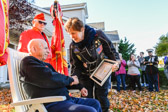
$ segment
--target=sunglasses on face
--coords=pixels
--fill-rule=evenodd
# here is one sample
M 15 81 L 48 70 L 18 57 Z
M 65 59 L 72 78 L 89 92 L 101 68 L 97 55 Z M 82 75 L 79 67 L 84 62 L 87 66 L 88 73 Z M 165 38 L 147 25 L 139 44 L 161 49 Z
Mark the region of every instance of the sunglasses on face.
M 48 24 L 42 21 L 38 21 L 39 24 L 43 24 L 46 25 Z

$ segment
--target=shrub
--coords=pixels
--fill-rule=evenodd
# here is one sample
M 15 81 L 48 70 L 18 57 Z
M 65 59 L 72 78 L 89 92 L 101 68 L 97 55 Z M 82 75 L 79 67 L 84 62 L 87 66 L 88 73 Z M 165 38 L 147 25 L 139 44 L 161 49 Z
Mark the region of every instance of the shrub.
M 164 73 L 164 68 L 159 68 L 159 81 L 160 87 L 164 86 L 168 86 L 168 79 L 167 79 L 165 74 Z

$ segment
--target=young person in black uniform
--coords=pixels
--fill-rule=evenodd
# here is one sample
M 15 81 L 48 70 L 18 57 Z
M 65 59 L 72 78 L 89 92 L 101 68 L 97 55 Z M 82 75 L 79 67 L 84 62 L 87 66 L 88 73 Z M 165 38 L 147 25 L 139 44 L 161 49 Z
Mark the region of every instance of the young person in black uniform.
M 107 79 L 103 86 L 100 86 L 92 81 L 89 77 L 97 67 L 101 61 L 105 58 L 113 60 L 118 60 L 117 64 L 113 66 L 113 69 L 116 70 L 119 68 L 120 61 L 119 56 L 114 47 L 112 43 L 107 37 L 101 30 L 97 30 L 97 31 L 87 25 L 84 25 L 82 21 L 75 17 L 74 18 L 70 18 L 64 25 L 67 32 L 70 36 L 72 38 L 72 42 L 70 45 L 70 55 L 71 71 L 72 75 L 77 75 L 79 79 L 80 84 L 84 86 L 88 91 L 88 98 L 93 98 L 93 93 L 95 94 L 95 98 L 99 100 L 100 101 L 103 112 L 107 112 L 109 108 L 109 101 L 107 97 L 108 91 L 108 87 L 110 78 Z M 95 85 L 95 91 L 92 90 Z
M 27 94 L 30 98 L 35 98 L 49 96 L 66 96 L 66 100 L 57 102 L 49 103 L 45 104 L 46 109 L 47 107 L 48 112 L 102 112 L 100 105 L 100 104 L 97 100 L 88 98 L 86 99 L 70 97 L 69 93 L 67 88 L 73 85 L 77 85 L 79 82 L 77 76 L 71 76 L 73 77 L 66 76 L 55 71 L 53 67 L 48 63 L 42 62 L 47 58 L 49 51 L 47 44 L 44 40 L 40 39 L 34 39 L 30 41 L 28 45 L 28 49 L 30 56 L 25 57 L 21 62 L 20 71 L 22 82 L 23 82 L 23 86 Z M 85 88 L 81 88 L 81 91 L 82 95 L 87 96 L 87 91 Z

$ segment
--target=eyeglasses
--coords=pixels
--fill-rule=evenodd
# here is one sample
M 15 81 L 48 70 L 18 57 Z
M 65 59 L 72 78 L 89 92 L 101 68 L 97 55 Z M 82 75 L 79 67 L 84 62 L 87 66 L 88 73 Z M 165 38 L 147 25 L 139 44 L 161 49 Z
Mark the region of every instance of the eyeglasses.
M 38 21 L 39 24 L 43 24 L 46 25 L 48 24 L 42 21 Z

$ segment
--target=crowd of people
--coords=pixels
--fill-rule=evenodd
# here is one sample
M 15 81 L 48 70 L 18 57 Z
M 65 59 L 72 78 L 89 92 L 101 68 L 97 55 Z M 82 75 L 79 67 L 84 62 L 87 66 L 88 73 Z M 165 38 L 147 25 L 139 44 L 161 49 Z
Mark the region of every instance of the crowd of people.
M 153 55 L 153 49 L 147 49 L 148 55 L 149 56 L 144 57 L 144 52 L 140 52 L 140 56 L 139 56 L 136 58 L 135 54 L 130 54 L 130 57 L 128 61 L 127 62 L 123 59 L 122 58 L 122 54 L 120 54 L 121 65 L 119 70 L 115 72 L 116 79 L 117 83 L 117 91 L 120 92 L 120 85 L 122 81 L 122 83 L 123 90 L 126 90 L 126 87 L 128 88 L 127 89 L 136 90 L 136 87 L 138 87 L 138 90 L 141 91 L 143 90 L 142 87 L 147 87 L 149 91 L 154 91 L 154 89 L 155 87 L 155 91 L 159 92 L 159 82 L 158 65 L 158 57 Z M 166 67 L 167 67 L 166 63 L 168 63 L 165 61 L 165 75 L 167 71 L 167 70 Z M 126 65 L 128 68 L 127 73 L 126 70 Z M 166 61 L 167 57 L 165 57 L 165 59 Z M 127 82 L 127 86 L 126 86 L 126 82 Z M 126 80 L 127 78 L 127 81 Z M 153 86 L 154 84 L 154 87 Z
M 30 54 L 30 56 L 24 58 L 21 63 L 21 68 L 20 73 L 24 80 L 23 83 L 26 92 L 30 98 L 35 98 L 40 97 L 57 95 L 66 96 L 67 99 L 64 101 L 45 104 L 46 107 L 49 112 L 59 111 L 60 112 L 99 112 L 108 112 L 110 104 L 108 98 L 107 98 L 109 86 L 112 83 L 109 76 L 102 87 L 89 78 L 95 69 L 96 69 L 103 59 L 109 59 L 117 62 L 112 66 L 113 71 L 115 71 L 115 75 L 117 80 L 117 91 L 120 92 L 120 85 L 122 82 L 123 90 L 127 90 L 126 83 L 126 77 L 130 78 L 129 84 L 132 90 L 136 90 L 136 85 L 139 91 L 142 91 L 142 86 L 149 86 L 149 91 L 153 91 L 153 84 L 155 87 L 155 91 L 159 91 L 158 80 L 158 57 L 152 54 L 152 49 L 147 49 L 148 56 L 144 57 L 144 53 L 141 51 L 140 56 L 137 60 L 135 54 L 130 54 L 130 57 L 128 61 L 124 60 L 121 53 L 117 53 L 112 43 L 104 33 L 100 30 L 96 30 L 85 24 L 79 19 L 75 17 L 68 19 L 64 26 L 67 32 L 71 36 L 72 41 L 69 47 L 70 49 L 70 56 L 71 72 L 72 76 L 66 76 L 55 71 L 55 70 L 50 63 L 51 59 L 50 46 L 47 37 L 43 31 L 45 27 L 46 23 L 45 18 L 43 13 L 42 13 L 35 16 L 33 22 L 33 28 L 23 32 L 20 37 L 18 51 L 22 52 L 26 52 Z M 80 98 L 76 98 L 69 96 L 67 88 L 72 88 L 72 86 L 77 88 L 81 90 L 81 95 L 86 99 Z M 73 109 L 69 109 L 73 106 L 76 107 Z M 128 66 L 128 71 L 126 71 L 126 66 Z M 167 59 L 164 63 L 168 63 Z M 138 69 L 140 68 L 142 72 Z

